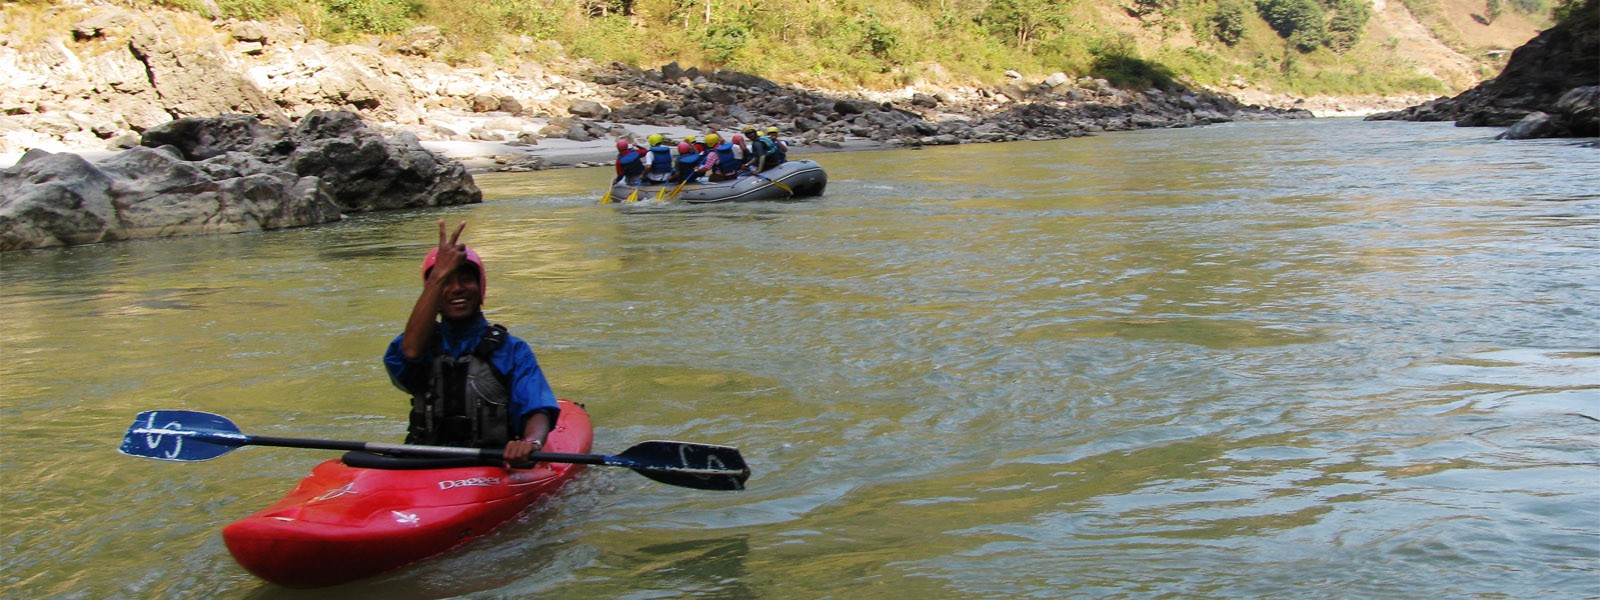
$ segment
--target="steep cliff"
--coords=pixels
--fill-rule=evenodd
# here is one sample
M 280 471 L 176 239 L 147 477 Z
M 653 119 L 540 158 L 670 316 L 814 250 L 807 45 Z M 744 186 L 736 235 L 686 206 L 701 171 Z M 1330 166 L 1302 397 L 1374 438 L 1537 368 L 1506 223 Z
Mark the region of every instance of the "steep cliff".
M 1399 111 L 1371 116 L 1372 120 L 1454 121 L 1459 126 L 1513 126 L 1507 137 L 1516 138 L 1549 137 L 1594 137 L 1600 134 L 1596 118 L 1597 93 L 1600 89 L 1600 7 L 1596 0 L 1588 0 L 1564 20 L 1513 52 L 1505 69 L 1497 76 L 1452 98 L 1443 98 Z

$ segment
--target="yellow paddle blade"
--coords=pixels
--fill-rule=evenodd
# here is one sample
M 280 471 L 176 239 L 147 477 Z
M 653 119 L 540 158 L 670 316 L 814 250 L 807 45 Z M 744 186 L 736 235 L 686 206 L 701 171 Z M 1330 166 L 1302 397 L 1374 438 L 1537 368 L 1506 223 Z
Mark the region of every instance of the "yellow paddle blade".
M 667 198 L 668 201 L 670 201 L 678 196 L 688 180 L 687 179 L 678 184 Z
M 629 203 L 633 203 L 638 201 L 638 189 L 639 188 L 635 187 L 630 195 L 626 198 L 625 202 Z
M 608 187 L 608 190 L 600 201 L 600 204 L 609 204 L 613 202 L 612 192 Z

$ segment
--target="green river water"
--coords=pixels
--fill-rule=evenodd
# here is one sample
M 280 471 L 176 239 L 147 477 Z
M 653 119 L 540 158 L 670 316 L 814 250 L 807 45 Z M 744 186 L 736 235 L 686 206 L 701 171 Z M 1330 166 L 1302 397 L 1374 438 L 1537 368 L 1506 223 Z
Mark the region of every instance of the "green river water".
M 467 207 L 352 216 L 339 224 L 277 232 L 135 242 L 6 254 L 0 258 L 0 596 L 7 598 L 1167 598 L 1600 598 L 1600 152 L 1569 141 L 1493 142 L 1494 129 L 1319 119 L 1126 133 L 1059 141 L 813 155 L 831 175 L 827 195 L 802 202 L 729 205 L 597 205 L 609 168 L 479 176 L 487 202 Z M 218 533 L 225 524 L 272 503 L 331 451 L 252 447 L 209 462 L 184 464 L 123 457 L 116 449 L 135 412 L 162 407 L 220 412 L 254 434 L 397 442 L 403 437 L 407 397 L 389 384 L 378 359 L 417 297 L 420 264 L 441 219 L 469 221 L 466 238 L 488 262 L 487 313 L 533 345 L 558 395 L 585 403 L 596 421 L 596 452 L 615 452 L 644 439 L 671 439 L 739 446 L 755 472 L 745 492 L 705 492 L 661 485 L 621 469 L 593 469 L 548 504 L 469 546 L 384 577 L 303 593 L 260 582 L 232 562 Z

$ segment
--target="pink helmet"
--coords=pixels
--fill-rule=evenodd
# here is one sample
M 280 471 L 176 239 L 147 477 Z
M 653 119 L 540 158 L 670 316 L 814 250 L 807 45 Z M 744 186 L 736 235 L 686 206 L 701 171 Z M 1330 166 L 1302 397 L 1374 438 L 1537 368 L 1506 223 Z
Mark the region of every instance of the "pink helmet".
M 743 136 L 738 134 L 734 134 L 732 138 L 732 142 L 737 145 L 742 144 L 744 140 Z
M 690 152 L 691 148 L 690 144 L 686 142 L 681 142 L 677 145 L 677 149 L 680 154 L 686 154 Z
M 479 255 L 468 247 L 465 251 L 465 258 L 467 262 L 475 266 L 478 272 L 480 288 L 480 293 L 485 293 L 487 285 L 486 272 L 482 261 Z M 436 247 L 429 252 L 422 265 L 422 274 L 425 280 L 430 271 L 437 261 L 438 248 Z
M 616 146 L 619 151 L 626 150 L 630 148 L 630 144 L 625 140 L 620 140 L 620 139 L 616 142 Z

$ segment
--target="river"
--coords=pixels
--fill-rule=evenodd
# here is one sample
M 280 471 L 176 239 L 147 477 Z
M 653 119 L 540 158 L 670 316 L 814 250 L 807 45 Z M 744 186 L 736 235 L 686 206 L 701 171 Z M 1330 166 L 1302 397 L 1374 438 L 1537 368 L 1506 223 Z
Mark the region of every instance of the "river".
M 3 596 L 10 598 L 566 598 L 1467 597 L 1600 597 L 1600 152 L 1571 141 L 1493 142 L 1494 130 L 1332 119 L 1121 133 L 1072 140 L 814 155 L 831 175 L 826 196 L 797 203 L 598 206 L 607 169 L 480 175 L 487 202 L 474 206 L 353 216 L 338 224 L 287 231 L 124 243 L 13 253 L 0 257 L 0 446 L 3 450 Z M 253 434 L 398 442 L 407 399 L 388 382 L 378 359 L 417 297 L 420 264 L 441 219 L 469 221 L 466 238 L 488 262 L 487 314 L 533 344 L 557 394 L 586 404 L 596 422 L 596 452 L 615 452 L 649 438 L 737 445 L 755 470 L 745 492 L 708 492 L 665 486 L 620 469 L 593 469 L 551 503 L 463 549 L 388 575 L 314 593 L 263 584 L 232 562 L 219 528 L 272 502 L 330 452 L 252 446 L 207 463 L 172 463 L 121 456 L 116 449 L 135 412 L 163 407 L 219 412 Z

